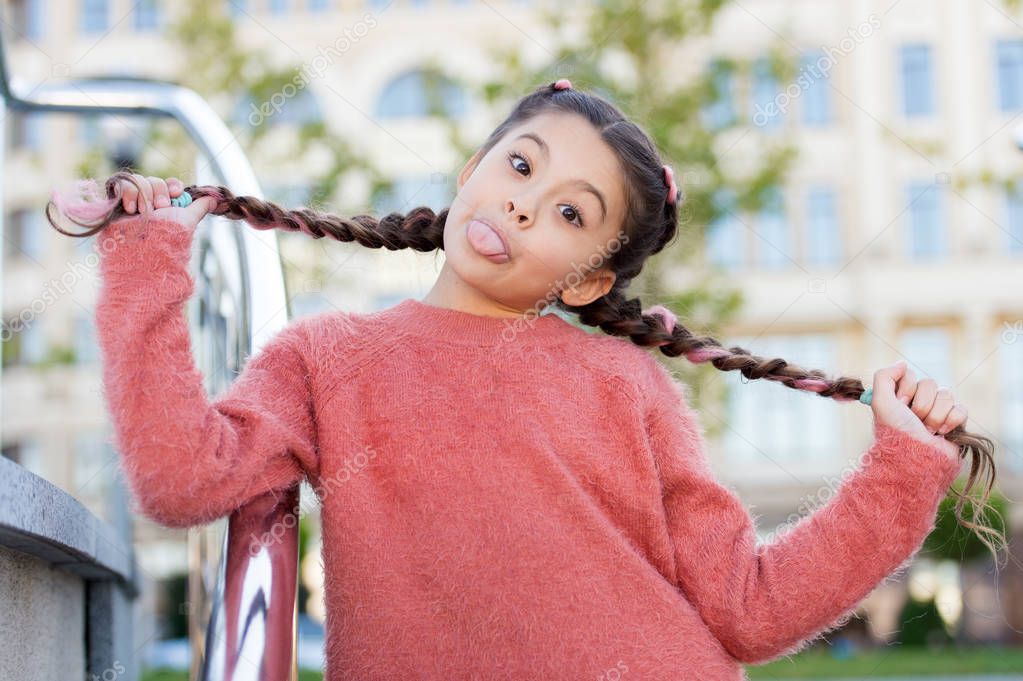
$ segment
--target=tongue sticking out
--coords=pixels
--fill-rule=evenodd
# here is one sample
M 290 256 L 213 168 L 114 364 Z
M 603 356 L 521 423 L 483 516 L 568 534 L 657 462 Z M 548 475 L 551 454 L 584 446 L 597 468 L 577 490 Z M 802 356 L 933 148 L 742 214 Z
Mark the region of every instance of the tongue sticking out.
M 480 221 L 474 220 L 468 225 L 467 232 L 467 236 L 470 242 L 477 251 L 485 255 L 494 255 L 506 253 L 503 243 L 495 231 Z

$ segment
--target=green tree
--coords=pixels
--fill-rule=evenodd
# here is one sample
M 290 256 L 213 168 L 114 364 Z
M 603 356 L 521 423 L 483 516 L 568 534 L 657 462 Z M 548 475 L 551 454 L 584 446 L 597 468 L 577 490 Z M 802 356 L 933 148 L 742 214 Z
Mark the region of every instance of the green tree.
M 247 48 L 238 41 L 234 23 L 222 3 L 186 0 L 165 30 L 164 38 L 172 41 L 179 59 L 174 81 L 199 93 L 224 119 L 256 167 L 286 163 L 302 166 L 305 174 L 298 180 L 309 189 L 306 205 L 330 212 L 354 214 L 367 211 L 365 206 L 336 206 L 340 189 L 349 177 L 368 180 L 372 196 L 391 190 L 394 183 L 382 174 L 368 157 L 356 151 L 342 131 L 330 130 L 325 121 L 316 118 L 283 125 L 277 113 L 251 124 L 247 102 L 259 106 L 271 100 L 282 101 L 280 112 L 302 105 L 298 97 L 316 89 L 321 77 L 309 64 L 286 64 L 264 52 Z M 198 150 L 190 143 L 186 132 L 175 122 L 165 119 L 149 119 L 141 136 L 141 153 L 133 170 L 145 175 L 191 179 Z M 101 177 L 113 170 L 100 143 L 80 159 L 75 171 L 81 176 Z M 284 268 L 290 291 L 293 278 L 300 275 L 322 288 L 331 270 L 330 263 L 319 263 L 314 270 L 300 273 Z M 293 135 L 293 143 L 282 145 L 269 144 L 277 134 Z M 279 234 L 284 252 L 290 239 L 308 239 L 303 235 Z M 273 156 L 273 148 L 287 148 L 286 157 Z M 317 163 L 304 163 L 314 151 Z M 291 92 L 294 96 L 280 97 Z
M 921 552 L 936 561 L 951 561 L 956 565 L 959 581 L 959 589 L 965 601 L 971 587 L 964 572 L 964 564 L 990 558 L 989 550 L 978 538 L 976 533 L 961 526 L 955 517 L 954 510 L 957 498 L 950 494 L 939 505 L 934 529 L 924 541 Z M 972 522 L 991 527 L 1008 537 L 1012 535 L 1007 523 L 1008 515 L 1008 503 L 1004 495 L 994 489 L 990 492 L 988 509 L 981 509 L 967 503 L 964 514 Z M 962 641 L 966 634 L 967 622 L 973 615 L 972 608 L 964 607 L 954 632 L 957 641 Z M 965 481 L 960 479 L 953 485 L 961 495 Z
M 896 640 L 899 645 L 920 646 L 947 645 L 952 639 L 940 614 L 933 598 L 925 601 L 918 601 L 911 597 L 906 601 L 900 614 L 900 627 Z
M 954 508 L 958 498 L 950 494 L 941 501 L 938 509 L 934 529 L 925 540 L 921 551 L 938 560 L 952 560 L 958 562 L 976 559 L 990 555 L 989 550 L 977 537 L 976 533 L 961 526 L 954 515 Z M 988 501 L 990 509 L 978 509 L 967 503 L 965 515 L 973 522 L 989 527 L 1001 533 L 1009 534 L 1006 521 L 1008 514 L 1008 503 L 1004 496 L 994 488 L 990 494 Z M 953 487 L 962 495 L 964 484 L 964 480 L 957 480 Z M 975 485 L 980 485 L 984 480 L 978 480 Z

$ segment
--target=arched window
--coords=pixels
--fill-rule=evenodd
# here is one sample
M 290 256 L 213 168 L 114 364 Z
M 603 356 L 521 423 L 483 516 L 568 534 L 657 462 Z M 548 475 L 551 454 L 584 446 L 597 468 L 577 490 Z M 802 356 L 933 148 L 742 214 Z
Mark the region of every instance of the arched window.
M 284 124 L 298 125 L 321 121 L 323 116 L 317 97 L 308 87 L 297 88 L 290 80 L 283 89 L 261 101 L 257 101 L 251 96 L 244 97 L 236 107 L 232 117 L 236 123 L 246 123 L 254 128 L 265 124 L 271 125 Z
M 389 82 L 384 88 L 377 101 L 375 115 L 379 118 L 424 117 L 445 114 L 452 117 L 462 117 L 466 112 L 468 107 L 467 97 L 463 89 L 444 75 L 426 70 L 415 70 L 400 75 Z

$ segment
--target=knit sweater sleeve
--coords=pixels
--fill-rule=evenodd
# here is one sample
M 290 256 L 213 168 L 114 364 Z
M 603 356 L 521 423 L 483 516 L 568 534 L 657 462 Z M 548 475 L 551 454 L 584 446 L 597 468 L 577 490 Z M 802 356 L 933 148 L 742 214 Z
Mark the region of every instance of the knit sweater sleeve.
M 962 465 L 937 447 L 884 424 L 874 424 L 874 441 L 862 459 L 863 464 L 840 485 L 830 502 L 800 520 L 770 543 L 757 545 L 754 521 L 734 491 L 716 481 L 706 455 L 704 432 L 696 414 L 686 401 L 684 386 L 675 381 L 666 368 L 654 360 L 653 383 L 648 390 L 646 421 L 651 447 L 661 478 L 664 510 L 676 564 L 676 586 L 694 606 L 726 650 L 742 663 L 756 664 L 799 651 L 812 640 L 844 623 L 877 585 L 908 566 L 935 525 L 937 508 Z
M 194 362 L 184 306 L 195 287 L 188 268 L 194 232 L 171 220 L 152 218 L 147 214 L 118 220 L 98 234 L 101 282 L 94 316 L 102 362 L 102 385 L 122 469 L 133 495 L 133 510 L 167 527 L 191 527 L 222 517 L 262 493 L 289 486 L 317 470 L 317 446 L 306 361 L 309 343 L 300 319 L 287 325 L 245 363 L 242 373 L 212 403 L 207 395 L 201 374 Z

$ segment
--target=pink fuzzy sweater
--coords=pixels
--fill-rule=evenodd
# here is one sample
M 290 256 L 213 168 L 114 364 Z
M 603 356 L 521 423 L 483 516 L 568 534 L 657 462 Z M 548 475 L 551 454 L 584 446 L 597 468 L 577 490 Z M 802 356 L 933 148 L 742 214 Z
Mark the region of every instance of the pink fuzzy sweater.
M 193 234 L 172 221 L 135 216 L 120 220 L 99 235 L 102 283 L 96 314 L 102 354 L 105 397 L 136 511 L 165 526 L 192 527 L 223 516 L 255 496 L 308 478 L 322 504 L 327 620 L 327 679 L 744 679 L 743 663 L 760 663 L 798 650 L 844 621 L 877 584 L 907 567 L 934 525 L 937 507 L 961 466 L 936 447 L 875 423 L 873 444 L 830 501 L 768 545 L 757 545 L 754 520 L 735 493 L 715 480 L 705 451 L 704 432 L 682 386 L 648 351 L 622 339 L 587 332 L 552 314 L 514 328 L 505 320 L 427 305 L 412 298 L 372 314 L 326 312 L 294 320 L 251 358 L 236 381 L 216 400 L 209 400 L 192 356 L 184 305 L 195 289 L 188 268 Z

